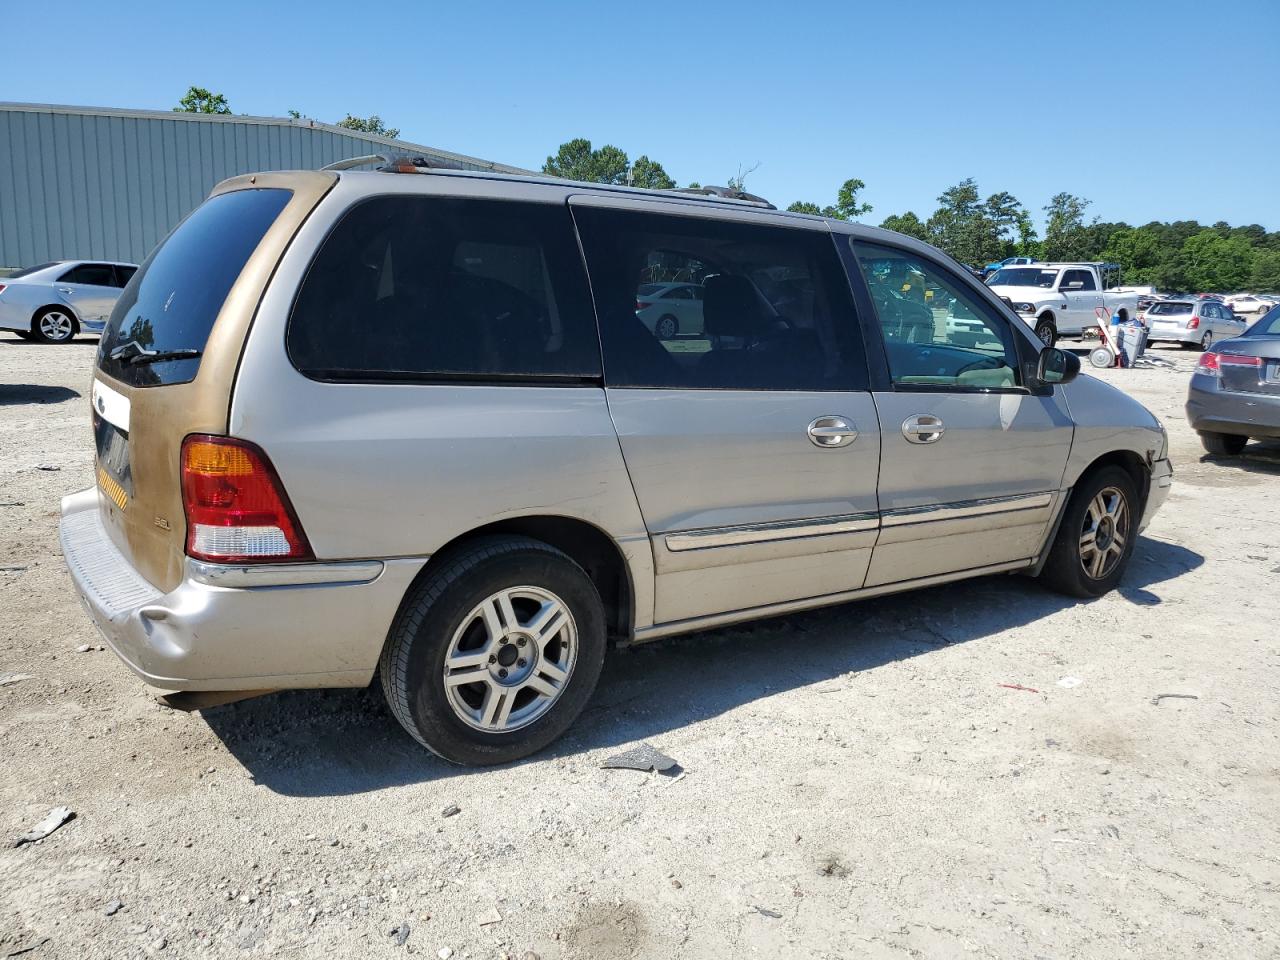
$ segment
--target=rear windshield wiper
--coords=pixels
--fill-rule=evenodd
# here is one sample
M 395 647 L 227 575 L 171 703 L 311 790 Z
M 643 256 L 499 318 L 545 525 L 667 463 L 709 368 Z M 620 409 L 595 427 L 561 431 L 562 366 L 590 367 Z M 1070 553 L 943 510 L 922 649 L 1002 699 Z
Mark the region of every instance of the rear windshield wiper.
M 188 348 L 164 351 L 150 350 L 142 346 L 136 341 L 131 341 L 112 350 L 109 355 L 110 359 L 131 365 L 147 364 L 182 359 L 187 359 L 200 357 L 203 351 L 195 348 Z

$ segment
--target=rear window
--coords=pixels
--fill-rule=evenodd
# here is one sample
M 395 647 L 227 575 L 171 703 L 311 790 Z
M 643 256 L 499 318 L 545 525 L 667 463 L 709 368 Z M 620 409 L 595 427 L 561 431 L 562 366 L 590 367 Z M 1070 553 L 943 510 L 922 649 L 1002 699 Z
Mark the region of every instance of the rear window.
M 1161 316 L 1188 314 L 1192 312 L 1192 304 L 1188 303 L 1176 303 L 1160 302 L 1152 304 L 1148 311 L 1148 315 Z
M 264 235 L 291 197 L 292 191 L 280 189 L 239 190 L 211 198 L 189 215 L 162 243 L 132 277 L 117 302 L 100 342 L 99 366 L 103 373 L 133 386 L 165 385 L 192 381 L 199 369 L 200 357 L 225 298 Z M 145 355 L 175 353 L 191 355 L 149 363 Z
M 287 351 L 295 368 L 314 379 L 348 381 L 410 381 L 575 380 L 600 377 L 600 350 L 587 283 L 568 211 L 563 205 L 436 197 L 383 196 L 363 201 L 346 213 L 319 250 L 298 293 L 287 331 Z
M 17 270 L 7 275 L 7 279 L 15 279 L 28 276 L 58 265 L 62 261 L 52 261 Z

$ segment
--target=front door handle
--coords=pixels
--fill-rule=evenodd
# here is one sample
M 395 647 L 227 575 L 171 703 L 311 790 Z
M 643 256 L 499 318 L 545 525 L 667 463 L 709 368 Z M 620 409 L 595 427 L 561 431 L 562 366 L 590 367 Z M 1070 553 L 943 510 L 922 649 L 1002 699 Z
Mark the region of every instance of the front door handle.
M 57 287 L 59 292 L 65 295 L 71 295 L 74 291 L 68 287 Z
M 837 448 L 847 446 L 857 440 L 858 432 L 845 418 L 837 416 L 825 416 L 812 420 L 807 429 L 807 433 L 810 440 L 815 446 L 822 448 Z
M 945 426 L 939 417 L 927 414 L 920 414 L 908 418 L 902 423 L 901 431 L 906 440 L 912 443 L 921 444 L 933 443 L 942 438 L 945 432 Z

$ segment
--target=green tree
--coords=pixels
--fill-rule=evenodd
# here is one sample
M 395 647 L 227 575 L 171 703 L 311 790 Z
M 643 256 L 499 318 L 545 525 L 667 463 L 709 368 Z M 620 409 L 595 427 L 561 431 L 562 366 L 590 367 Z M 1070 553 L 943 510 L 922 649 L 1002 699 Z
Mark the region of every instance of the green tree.
M 1106 245 L 1100 253 L 1100 259 L 1121 264 L 1124 268 L 1122 280 L 1126 284 L 1150 284 L 1159 285 L 1160 270 L 1167 255 L 1161 243 L 1159 233 L 1147 227 L 1121 229 L 1111 234 Z
M 834 207 L 836 219 L 855 221 L 865 214 L 872 212 L 873 208 L 871 204 L 860 201 L 858 195 L 861 190 L 865 189 L 866 185 L 861 179 L 851 178 L 844 182 L 838 190 L 836 202 Z
M 838 190 L 835 204 L 821 207 L 817 204 L 810 201 L 795 201 L 787 208 L 788 212 L 795 212 L 811 214 L 839 220 L 855 220 L 873 210 L 872 205 L 859 201 L 858 194 L 867 185 L 861 180 L 854 177 L 845 181 Z
M 1073 261 L 1086 259 L 1088 254 L 1089 237 L 1084 221 L 1084 213 L 1091 202 L 1064 192 L 1055 195 L 1044 209 L 1047 214 L 1046 230 L 1043 248 L 1045 259 L 1052 261 Z
M 1247 284 L 1248 288 L 1257 292 L 1280 292 L 1280 250 L 1274 250 L 1258 248 L 1254 250 L 1252 265 Z
M 660 163 L 652 160 L 645 155 L 641 155 L 630 168 L 630 179 L 631 185 L 648 189 L 675 189 L 676 183 L 666 172 Z
M 561 145 L 555 155 L 548 157 L 541 171 L 552 176 L 573 180 L 611 184 L 625 184 L 629 165 L 628 157 L 623 151 L 613 145 L 606 145 L 598 149 L 593 149 L 590 141 L 584 138 L 576 138 Z
M 349 113 L 343 119 L 337 122 L 336 126 L 377 135 L 390 139 L 398 139 L 400 132 L 399 128 L 388 128 L 380 117 L 375 114 L 365 118 L 356 117 Z
M 973 178 L 969 178 L 944 191 L 938 198 L 940 206 L 929 219 L 926 225 L 931 242 L 960 262 L 976 266 L 980 266 L 999 258 L 1003 248 L 999 227 L 990 215 L 988 205 L 981 201 L 977 185 Z
M 884 229 L 891 230 L 926 242 L 930 239 L 927 227 L 914 212 L 909 211 L 901 215 L 891 215 L 881 222 L 880 227 Z
M 988 197 L 983 206 L 982 214 L 990 224 L 983 227 L 985 242 L 994 246 L 985 262 L 991 262 L 1013 255 L 1035 255 L 1021 252 L 1036 245 L 1036 232 L 1028 212 L 1014 196 L 1006 191 L 1001 191 Z
M 732 192 L 740 193 L 745 192 L 745 182 L 747 177 L 758 168 L 760 164 L 758 163 L 744 170 L 740 164 L 736 175 L 729 177 L 727 184 L 727 188 Z
M 173 108 L 174 112 L 183 112 L 207 114 L 228 114 L 232 112 L 224 95 L 220 93 L 216 94 L 207 89 L 195 86 L 191 86 L 185 96 L 180 99 L 178 106 Z
M 1183 245 L 1177 259 L 1177 264 L 1190 287 L 1200 291 L 1228 291 L 1242 289 L 1250 278 L 1254 263 L 1253 250 L 1247 241 L 1239 237 L 1225 237 L 1211 227 L 1191 237 Z

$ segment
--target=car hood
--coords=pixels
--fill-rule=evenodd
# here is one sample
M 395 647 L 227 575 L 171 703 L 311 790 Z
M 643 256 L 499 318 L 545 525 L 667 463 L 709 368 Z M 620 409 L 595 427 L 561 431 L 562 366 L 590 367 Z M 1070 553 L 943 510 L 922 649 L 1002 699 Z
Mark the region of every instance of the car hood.
M 988 286 L 999 297 L 1003 297 L 1015 302 L 1035 302 L 1050 299 L 1057 300 L 1061 298 L 1055 291 L 1037 287 L 1000 285 Z

